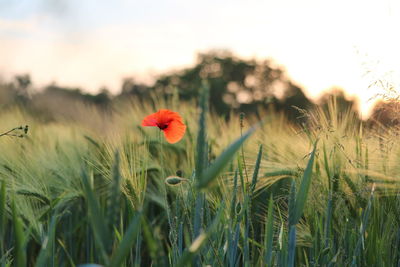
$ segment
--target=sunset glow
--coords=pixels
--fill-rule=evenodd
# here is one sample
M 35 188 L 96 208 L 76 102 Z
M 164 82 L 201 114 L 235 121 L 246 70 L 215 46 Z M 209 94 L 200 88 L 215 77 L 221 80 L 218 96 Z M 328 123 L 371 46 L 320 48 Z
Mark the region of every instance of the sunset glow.
M 193 64 L 197 52 L 218 48 L 230 50 L 240 56 L 248 58 L 272 58 L 276 64 L 285 67 L 289 77 L 305 89 L 310 97 L 317 97 L 324 91 L 334 87 L 344 88 L 348 96 L 359 96 L 361 103 L 361 109 L 365 116 L 372 102 L 370 98 L 382 91 L 382 85 L 370 86 L 382 79 L 398 87 L 400 74 L 400 42 L 396 35 L 396 28 L 400 23 L 400 4 L 394 0 L 346 1 L 342 0 L 331 2 L 311 0 L 259 1 L 205 1 L 191 3 L 179 0 L 165 2 L 151 1 L 136 3 L 125 1 L 59 1 L 55 2 L 34 0 L 0 4 L 0 78 L 9 79 L 15 74 L 30 73 L 35 84 L 40 86 L 55 82 L 63 85 L 80 87 L 93 92 L 104 86 L 115 92 L 119 92 L 123 77 L 133 76 L 138 80 L 148 82 L 159 73 Z

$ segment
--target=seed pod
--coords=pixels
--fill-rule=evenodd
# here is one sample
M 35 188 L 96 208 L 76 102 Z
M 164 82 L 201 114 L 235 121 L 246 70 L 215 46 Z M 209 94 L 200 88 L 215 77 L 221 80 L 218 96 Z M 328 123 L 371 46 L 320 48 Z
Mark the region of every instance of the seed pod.
M 183 182 L 186 182 L 187 180 L 188 179 L 176 176 L 170 176 L 165 179 L 165 183 L 170 186 L 175 186 L 179 185 Z

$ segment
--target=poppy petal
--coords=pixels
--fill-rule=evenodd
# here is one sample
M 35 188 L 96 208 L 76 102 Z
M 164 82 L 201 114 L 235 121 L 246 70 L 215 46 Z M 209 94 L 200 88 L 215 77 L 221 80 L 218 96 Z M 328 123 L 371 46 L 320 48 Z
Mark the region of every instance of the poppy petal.
M 154 113 L 145 117 L 142 122 L 142 126 L 157 126 L 159 116 L 158 113 L 159 112 L 155 113 Z
M 186 126 L 183 122 L 183 120 L 179 113 L 166 109 L 162 109 L 157 112 L 150 115 L 144 118 L 142 122 L 142 126 L 156 126 L 163 130 L 165 137 L 169 143 L 175 143 L 181 140 L 184 135 L 186 130 Z
M 186 129 L 186 125 L 182 122 L 179 120 L 175 120 L 171 121 L 168 127 L 164 130 L 163 130 L 165 137 L 170 144 L 175 143 L 181 140 L 185 133 Z
M 176 112 L 171 111 L 171 110 L 166 109 L 162 109 L 157 112 L 158 120 L 159 123 L 169 123 L 170 121 L 177 120 L 183 123 L 181 116 Z

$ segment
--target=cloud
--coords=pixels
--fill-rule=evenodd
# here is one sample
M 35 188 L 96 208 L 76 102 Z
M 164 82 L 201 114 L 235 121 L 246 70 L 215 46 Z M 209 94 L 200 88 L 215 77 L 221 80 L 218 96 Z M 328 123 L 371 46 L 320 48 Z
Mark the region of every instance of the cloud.
M 35 22 L 31 21 L 24 21 L 4 19 L 0 19 L 0 32 L 31 32 L 37 30 L 37 26 Z

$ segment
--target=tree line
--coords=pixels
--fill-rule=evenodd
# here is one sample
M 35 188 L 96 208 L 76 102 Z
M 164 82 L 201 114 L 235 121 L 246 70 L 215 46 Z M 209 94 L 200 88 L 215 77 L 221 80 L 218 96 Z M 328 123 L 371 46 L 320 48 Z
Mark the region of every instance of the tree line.
M 12 82 L 0 82 L 0 109 L 17 104 L 26 106 L 37 112 L 49 114 L 48 110 L 54 105 L 56 109 L 62 105 L 66 105 L 77 102 L 94 105 L 106 111 L 116 102 L 131 98 L 135 98 L 141 101 L 151 101 L 153 95 L 167 99 L 175 96 L 181 101 L 197 101 L 199 96 L 202 85 L 206 82 L 210 89 L 210 107 L 212 111 L 229 119 L 229 115 L 233 112 L 243 112 L 247 114 L 259 115 L 260 110 L 273 109 L 278 112 L 283 112 L 292 121 L 297 122 L 302 120 L 302 113 L 310 109 L 315 103 L 308 99 L 301 88 L 291 81 L 283 69 L 269 60 L 243 59 L 228 51 L 222 50 L 217 50 L 198 54 L 196 63 L 190 67 L 160 75 L 152 85 L 137 83 L 133 77 L 124 79 L 120 92 L 113 95 L 105 88 L 100 89 L 98 94 L 87 94 L 79 88 L 70 88 L 52 84 L 47 86 L 41 90 L 33 91 L 31 79 L 28 74 L 15 76 Z M 373 111 L 372 119 L 387 124 L 397 124 L 393 108 L 397 103 L 385 104 L 381 103 Z M 319 101 L 318 105 L 325 105 L 330 96 L 335 96 L 340 109 L 355 109 L 356 105 L 355 100 L 347 100 L 342 91 L 337 90 L 326 94 Z

